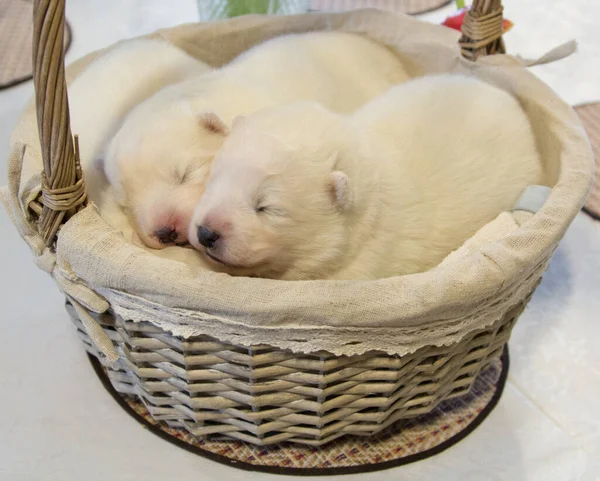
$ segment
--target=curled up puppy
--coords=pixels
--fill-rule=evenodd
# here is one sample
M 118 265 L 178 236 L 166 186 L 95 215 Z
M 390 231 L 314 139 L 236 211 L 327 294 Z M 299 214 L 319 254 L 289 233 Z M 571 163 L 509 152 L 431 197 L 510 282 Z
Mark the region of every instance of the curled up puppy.
M 88 198 L 97 205 L 104 220 L 114 228 L 122 232 L 127 240 L 132 241 L 135 237 L 132 226 L 126 214 L 116 201 L 114 193 L 104 174 L 101 158 L 108 143 L 130 111 L 136 106 L 166 86 L 208 73 L 213 69 L 164 40 L 143 38 L 124 42 L 102 54 L 86 67 L 68 87 L 71 129 L 79 138 L 80 154 Z M 164 250 L 160 255 L 181 259 L 182 254 Z M 198 259 L 198 255 L 185 254 L 186 263 Z
M 109 141 L 113 137 L 128 113 L 136 106 L 166 86 L 207 73 L 213 69 L 163 40 L 142 38 L 125 42 L 102 54 L 83 70 L 68 88 L 71 129 L 74 134 L 78 135 L 82 168 L 86 177 L 88 196 L 94 203 L 101 204 L 104 197 L 102 194 L 108 186 L 100 159 Z
M 105 156 L 104 169 L 121 205 L 129 211 L 141 240 L 147 245 L 155 249 L 188 243 L 187 232 L 193 211 L 201 196 L 212 160 L 228 133 L 233 118 L 262 108 L 299 100 L 315 100 L 335 111 L 351 112 L 393 85 L 409 78 L 399 58 L 385 47 L 365 37 L 337 32 L 320 32 L 277 37 L 250 49 L 224 67 L 210 74 L 164 89 L 133 110 L 112 140 Z
M 202 198 L 194 213 L 189 233 L 192 244 L 219 270 L 235 275 L 267 277 L 281 279 L 375 279 L 424 271 L 435 266 L 486 223 L 512 207 L 526 186 L 542 183 L 542 168 L 530 122 L 516 99 L 504 91 L 475 79 L 454 75 L 423 77 L 395 87 L 348 117 L 333 112 L 315 103 L 303 102 L 262 110 L 238 120 L 216 157 Z

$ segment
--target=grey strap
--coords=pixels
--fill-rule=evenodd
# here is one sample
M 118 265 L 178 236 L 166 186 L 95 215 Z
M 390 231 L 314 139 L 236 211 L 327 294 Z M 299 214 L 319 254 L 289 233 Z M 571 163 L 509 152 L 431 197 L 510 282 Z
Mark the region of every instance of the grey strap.
M 526 211 L 535 214 L 540 210 L 549 196 L 552 190 L 550 187 L 538 185 L 531 185 L 524 190 L 521 196 L 515 204 L 512 210 L 513 212 L 518 211 Z

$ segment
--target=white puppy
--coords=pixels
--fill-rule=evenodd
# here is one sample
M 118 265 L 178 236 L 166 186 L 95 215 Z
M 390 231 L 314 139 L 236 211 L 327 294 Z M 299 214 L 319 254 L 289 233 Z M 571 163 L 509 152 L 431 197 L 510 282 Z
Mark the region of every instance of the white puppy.
M 71 84 L 68 89 L 72 133 L 78 135 L 82 165 L 86 178 L 89 196 L 92 201 L 99 202 L 99 194 L 107 185 L 101 166 L 96 165 L 108 143 L 128 113 L 137 105 L 164 87 L 211 71 L 207 65 L 191 57 L 181 50 L 162 40 L 154 39 L 138 39 L 121 44 L 107 52 L 91 63 Z
M 399 59 L 385 47 L 361 36 L 332 32 L 282 36 L 268 41 L 249 50 L 219 71 L 161 91 L 133 111 L 112 141 L 105 160 L 105 172 L 121 203 L 130 210 L 136 222 L 136 228 L 143 242 L 154 248 L 187 243 L 187 232 L 193 210 L 200 198 L 213 156 L 218 150 L 235 116 L 252 112 L 258 109 L 300 99 L 320 102 L 335 111 L 350 112 L 395 84 L 407 80 L 408 76 Z
M 259 111 L 238 121 L 217 155 L 204 194 L 191 223 L 189 234 L 192 244 L 207 255 L 217 269 L 233 274 L 290 279 L 373 279 L 420 272 L 433 267 L 500 212 L 511 208 L 525 187 L 542 182 L 542 168 L 529 121 L 516 99 L 506 92 L 472 78 L 447 75 L 417 79 L 394 88 L 349 117 L 336 114 L 315 103 L 299 103 Z
M 137 39 L 119 45 L 101 56 L 88 66 L 71 84 L 68 89 L 72 133 L 79 135 L 80 155 L 89 199 L 98 205 L 102 217 L 113 227 L 122 231 L 128 240 L 132 240 L 134 232 L 126 215 L 116 201 L 115 196 L 104 175 L 102 165 L 98 163 L 109 141 L 119 127 L 126 115 L 136 106 L 165 86 L 207 73 L 212 69 L 205 64 L 191 57 L 181 50 L 162 40 L 156 39 Z

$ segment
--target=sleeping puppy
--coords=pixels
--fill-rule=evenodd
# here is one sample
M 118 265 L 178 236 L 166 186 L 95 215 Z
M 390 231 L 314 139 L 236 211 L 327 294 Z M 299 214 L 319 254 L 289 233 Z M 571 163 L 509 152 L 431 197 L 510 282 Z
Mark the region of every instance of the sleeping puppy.
M 172 84 L 207 73 L 211 70 L 207 65 L 193 58 L 164 40 L 154 39 L 136 39 L 119 45 L 105 53 L 91 63 L 68 87 L 71 127 L 72 133 L 79 136 L 80 155 L 90 200 L 99 203 L 102 198 L 101 194 L 108 184 L 99 161 L 108 142 L 112 138 L 127 114 L 136 106 L 161 89 Z
M 256 276 L 283 279 L 374 279 L 419 272 L 432 268 L 485 224 L 512 207 L 526 186 L 542 183 L 542 167 L 529 121 L 516 99 L 502 90 L 472 78 L 448 75 L 421 78 L 393 88 L 349 117 L 337 114 L 315 103 L 301 102 L 260 111 L 238 120 L 215 159 L 205 191 L 190 224 L 189 236 L 194 247 L 204 253 L 215 269 L 235 275 Z
M 155 39 L 138 39 L 122 43 L 96 59 L 69 85 L 68 90 L 72 133 L 79 135 L 80 156 L 89 200 L 97 205 L 103 218 L 114 228 L 120 230 L 129 241 L 136 237 L 127 215 L 116 201 L 114 193 L 105 177 L 100 159 L 108 143 L 127 115 L 134 107 L 164 87 L 209 72 L 211 68 L 163 40 Z M 196 252 L 188 252 L 186 258 L 191 262 L 199 257 Z M 161 252 L 168 256 L 172 252 Z M 182 257 L 177 253 L 177 259 Z
M 321 32 L 278 37 L 252 48 L 218 71 L 165 89 L 134 109 L 111 141 L 105 158 L 104 169 L 121 205 L 129 210 L 139 236 L 146 245 L 155 248 L 188 243 L 187 232 L 193 211 L 201 196 L 211 163 L 228 132 L 234 117 L 268 106 L 273 106 L 296 100 L 315 100 L 335 111 L 351 112 L 393 85 L 408 79 L 408 75 L 397 57 L 385 47 L 361 36 L 332 32 Z

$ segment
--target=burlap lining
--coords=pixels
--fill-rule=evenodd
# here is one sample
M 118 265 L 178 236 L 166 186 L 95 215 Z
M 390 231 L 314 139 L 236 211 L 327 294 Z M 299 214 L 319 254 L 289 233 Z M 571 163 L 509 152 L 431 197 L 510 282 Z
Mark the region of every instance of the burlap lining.
M 99 289 L 100 293 L 109 301 L 115 313 L 123 318 L 136 322 L 149 322 L 174 335 L 185 339 L 201 334 L 210 335 L 217 332 L 220 341 L 247 347 L 266 343 L 295 352 L 308 353 L 323 350 L 338 355 L 358 355 L 370 351 L 380 351 L 390 354 L 406 355 L 426 346 L 448 346 L 460 341 L 468 332 L 488 327 L 501 319 L 504 314 L 515 305 L 515 299 L 524 299 L 534 288 L 547 265 L 544 261 L 525 280 L 503 294 L 501 299 L 492 298 L 481 304 L 476 312 L 457 318 L 420 326 L 373 327 L 317 326 L 299 321 L 285 328 L 262 326 L 249 326 L 237 319 L 176 308 L 166 309 L 161 305 L 140 297 L 110 289 Z

